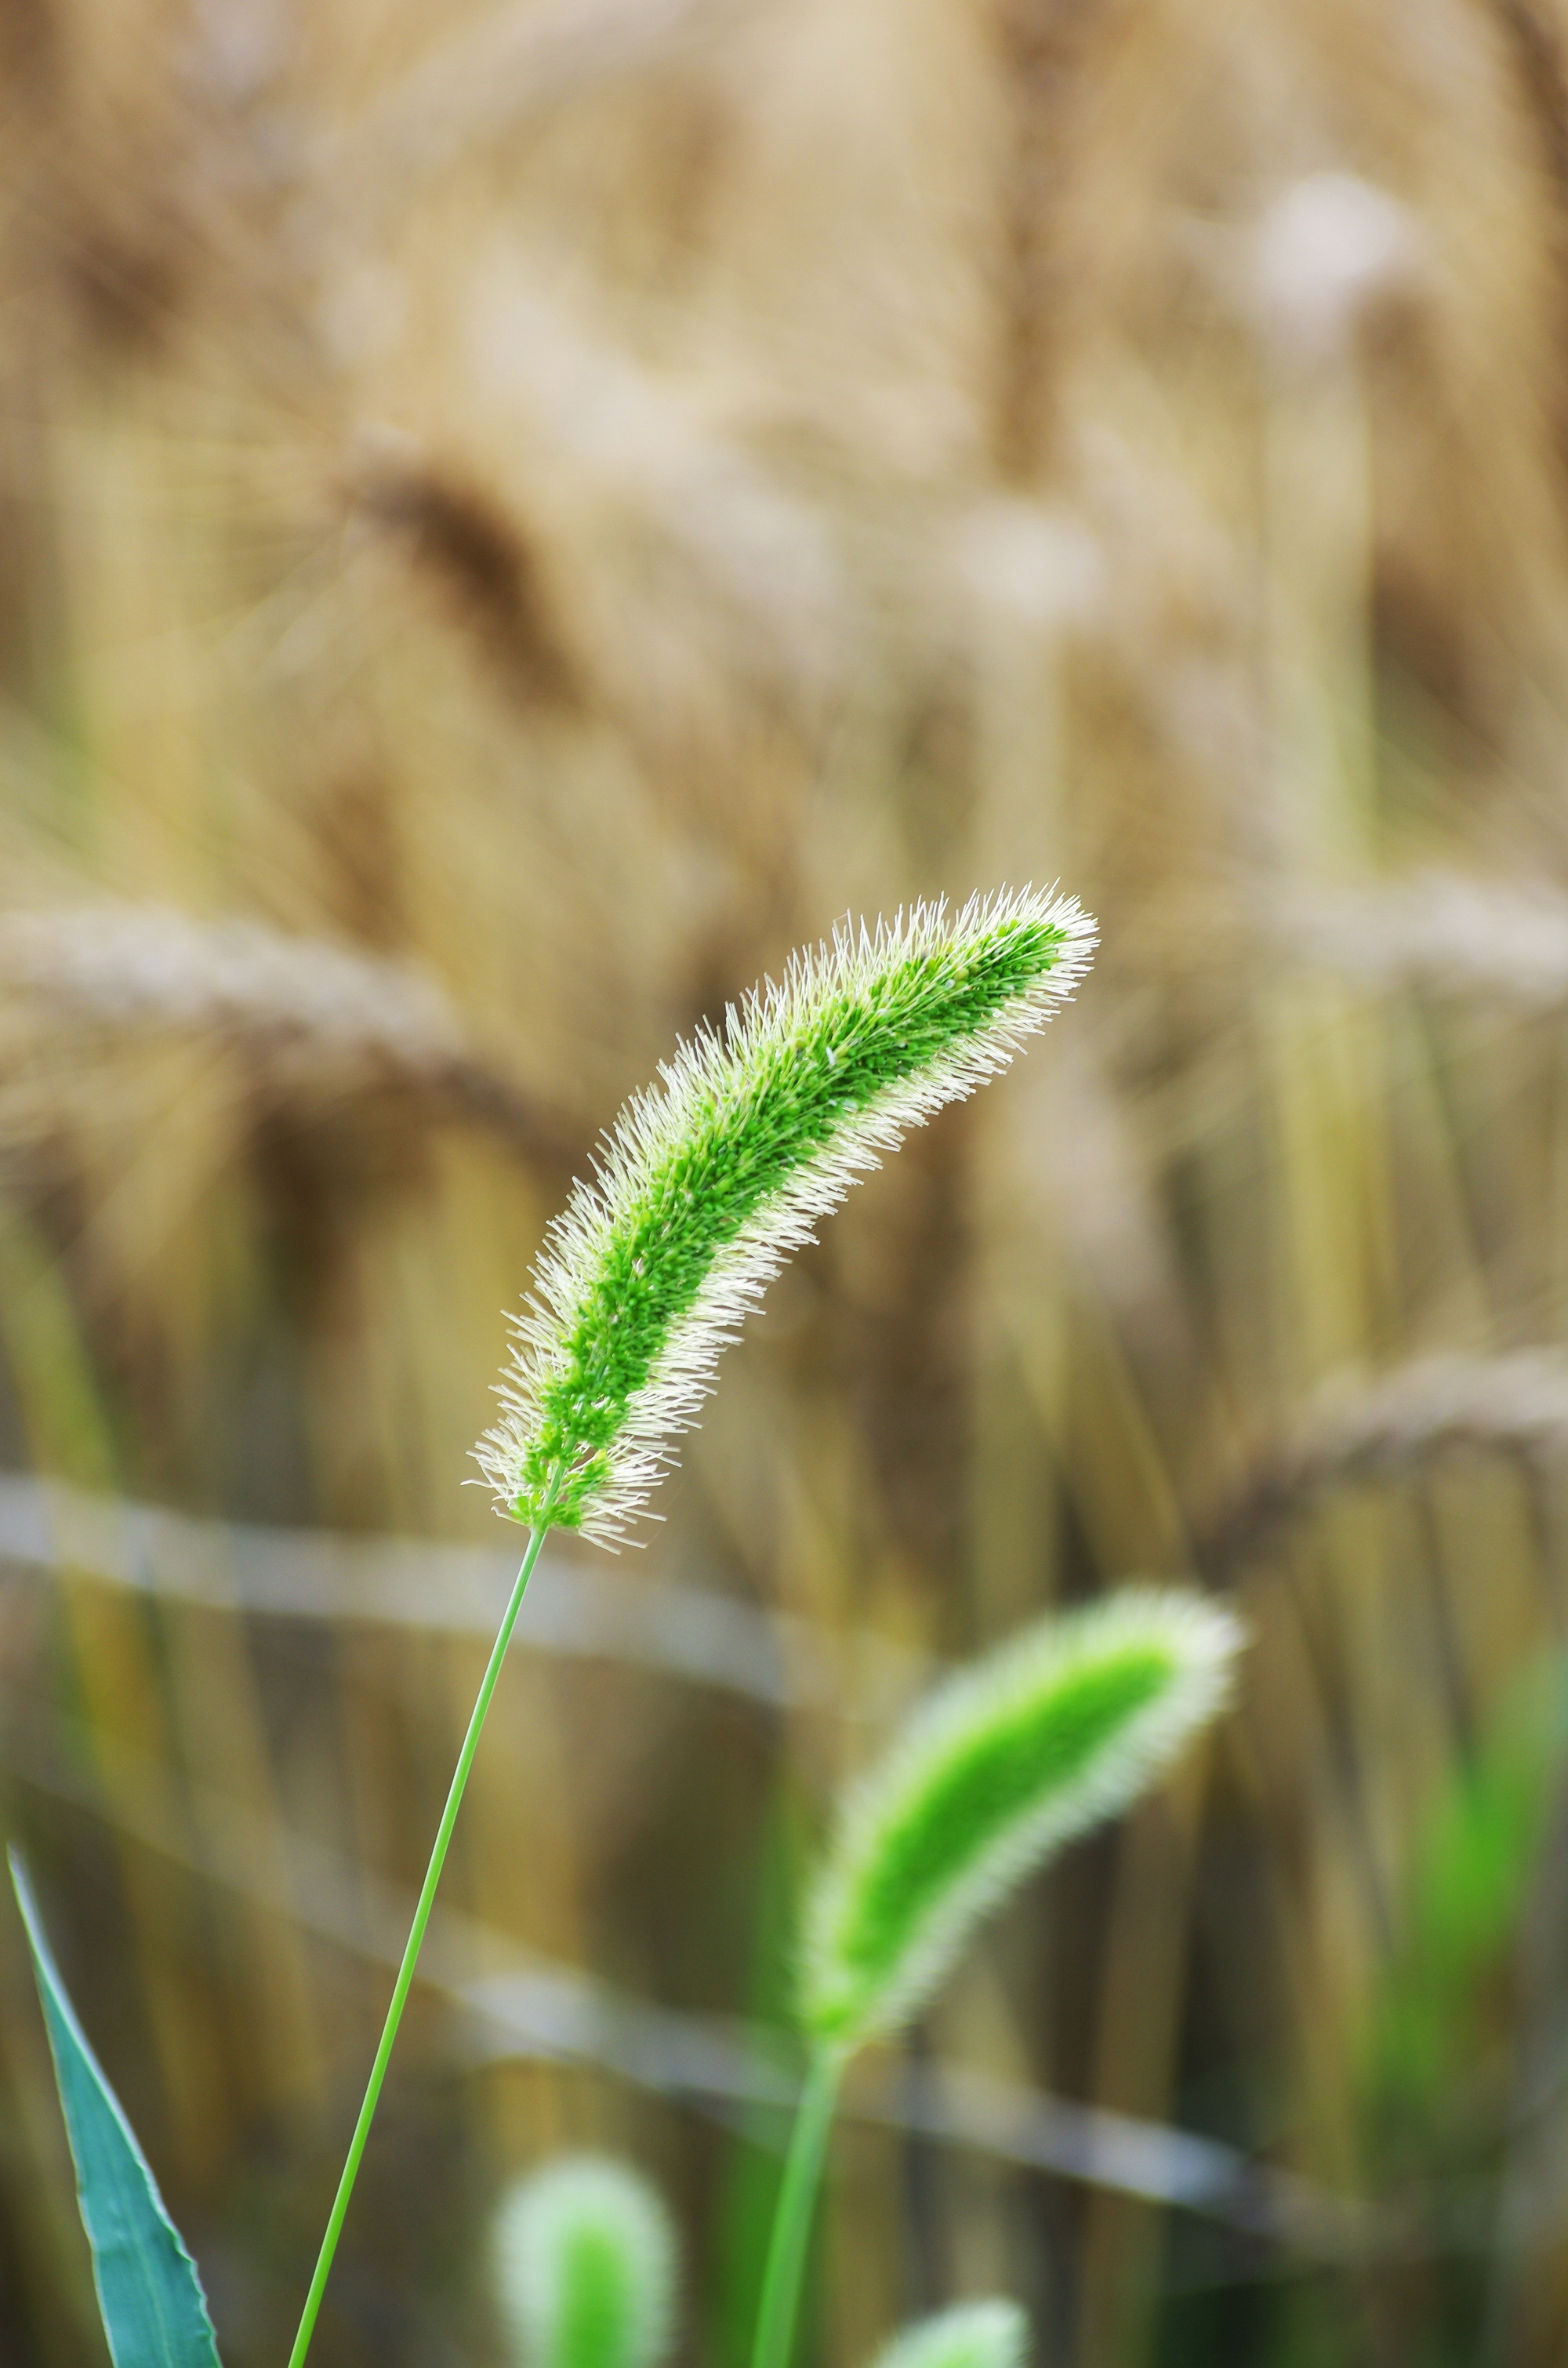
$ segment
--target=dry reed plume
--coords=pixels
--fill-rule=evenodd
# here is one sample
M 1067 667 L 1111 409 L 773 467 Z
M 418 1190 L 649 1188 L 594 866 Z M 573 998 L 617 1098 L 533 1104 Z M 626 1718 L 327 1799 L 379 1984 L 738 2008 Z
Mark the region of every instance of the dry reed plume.
M 1463 1452 L 1511 1455 L 1547 1465 L 1568 1454 L 1568 1359 L 1554 1351 L 1520 1351 L 1498 1356 L 1433 1355 L 1418 1359 L 1366 1385 L 1342 1381 L 1328 1387 L 1286 1440 L 1264 1449 L 1195 1525 L 1195 1554 L 1201 1567 L 1225 1577 L 1272 1547 L 1282 1530 L 1335 1490 L 1416 1474 L 1441 1457 Z
M 0 916 L 0 1027 L 10 1032 L 9 1064 L 29 1070 L 36 1093 L 40 1071 L 70 1074 L 92 1053 L 172 1038 L 233 1053 L 260 1102 L 296 1118 L 340 1109 L 358 1098 L 399 1097 L 434 1119 L 457 1118 L 493 1129 L 526 1156 L 559 1161 L 571 1148 L 562 1125 L 477 1049 L 455 1009 L 431 980 L 404 964 L 235 920 L 204 923 L 166 907 L 93 905 Z

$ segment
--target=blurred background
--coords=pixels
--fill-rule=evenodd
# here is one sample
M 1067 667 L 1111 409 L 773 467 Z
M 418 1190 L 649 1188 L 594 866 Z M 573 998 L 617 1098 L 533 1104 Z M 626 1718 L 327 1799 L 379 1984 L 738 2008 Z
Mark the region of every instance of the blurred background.
M 486 2229 L 505 2180 L 563 2146 L 624 2149 L 665 2186 L 687 2242 L 685 2362 L 743 2368 L 790 2085 L 789 1947 L 800 1873 L 832 1796 L 938 1664 L 1132 1576 L 1193 1572 L 1241 1601 L 1254 1635 L 1237 1713 L 1153 1801 L 1026 1894 L 960 1970 L 908 2049 L 859 2068 L 835 2147 L 809 2356 L 858 2368 L 901 2317 L 969 2294 L 1016 2292 L 1033 2312 L 1040 2368 L 1534 2368 L 1568 2342 L 1568 15 L 1539 0 L 4 0 L 0 33 L 0 1786 L 79 2006 L 207 2277 L 228 2368 L 286 2351 L 511 1557 L 468 1460 L 540 1233 L 618 1106 L 686 1031 L 845 913 L 1058 875 L 1102 920 L 1086 988 L 1008 1080 L 930 1127 L 835 1218 L 747 1333 L 640 1554 L 551 1547 L 495 1707 L 316 2346 L 322 2368 L 498 2364 Z M 99 2358 L 86 2256 L 19 1925 L 0 1909 L 0 2352 L 17 2368 Z

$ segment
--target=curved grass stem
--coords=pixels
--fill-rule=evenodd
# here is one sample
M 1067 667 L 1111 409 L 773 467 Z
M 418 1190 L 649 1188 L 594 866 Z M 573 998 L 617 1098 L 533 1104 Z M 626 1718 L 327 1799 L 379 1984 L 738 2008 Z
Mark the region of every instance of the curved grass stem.
M 752 2368 L 789 2368 L 793 2344 L 800 2294 L 824 2157 L 845 2061 L 839 2050 L 824 2048 L 813 2055 L 799 2104 L 774 2220 L 760 2302 Z
M 376 2053 L 289 2361 L 289 2368 L 302 2368 L 312 2337 L 428 1923 L 448 1850 L 477 1748 L 525 1592 L 548 1531 L 554 1494 L 552 1489 L 531 1533 L 477 1694 L 425 1875 Z

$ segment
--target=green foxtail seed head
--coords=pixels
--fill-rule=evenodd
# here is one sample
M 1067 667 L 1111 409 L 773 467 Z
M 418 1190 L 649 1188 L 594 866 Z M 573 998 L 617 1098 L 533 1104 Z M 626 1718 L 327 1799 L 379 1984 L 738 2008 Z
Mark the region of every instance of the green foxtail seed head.
M 1088 1827 L 1124 1808 L 1222 1701 L 1242 1632 L 1230 1612 L 1190 1591 L 1133 1588 L 1078 1612 L 1040 1622 L 943 1684 L 917 1710 L 887 1756 L 846 1797 L 830 1849 L 807 1901 L 799 2005 L 804 2025 L 819 2044 L 845 2051 L 917 2012 L 982 1917 L 1033 1868 Z
M 878 2357 L 875 2368 L 1023 2368 L 1028 2348 L 1028 2319 L 1023 2308 L 1012 2299 L 997 2298 L 960 2304 L 909 2325 L 892 2339 Z
M 722 1034 L 704 1030 L 662 1069 L 662 1085 L 627 1106 L 597 1162 L 596 1180 L 579 1183 L 551 1232 L 502 1389 L 503 1418 L 481 1443 L 477 1457 L 503 1508 L 521 1521 L 579 1529 L 604 1543 L 617 1543 L 673 1455 L 672 1436 L 692 1425 L 720 1356 L 785 1258 L 812 1237 L 813 1226 L 909 1128 L 999 1070 L 1079 979 L 1093 950 L 1093 925 L 1074 900 L 1028 889 L 971 901 L 953 918 L 941 904 L 917 905 L 875 930 L 841 926 L 831 945 L 794 955 L 780 985 L 767 985 L 728 1010 Z
M 671 2346 L 676 2251 L 669 2218 L 657 2194 L 634 2170 L 613 2158 L 569 2157 L 518 2182 L 505 2198 L 496 2216 L 494 2242 L 497 2292 L 514 2352 L 522 2368 L 658 2368 Z

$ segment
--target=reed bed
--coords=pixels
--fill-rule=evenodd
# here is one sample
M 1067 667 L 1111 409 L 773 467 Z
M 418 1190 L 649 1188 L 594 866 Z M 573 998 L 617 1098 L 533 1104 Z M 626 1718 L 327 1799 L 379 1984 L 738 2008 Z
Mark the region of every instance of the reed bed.
M 458 8 L 46 4 L 0 28 L 0 1785 L 79 2007 L 205 2273 L 227 2368 L 283 2359 L 484 1650 L 503 1542 L 468 1458 L 545 1224 L 629 1091 L 838 916 L 1057 878 L 1099 918 L 1096 970 L 1024 1067 L 920 1134 L 768 1291 L 662 1494 L 651 1543 L 616 1565 L 560 1541 L 496 1701 L 317 2340 L 321 2368 L 509 2360 L 489 2235 L 501 2197 L 557 2154 L 628 2155 L 673 2205 L 685 2260 L 679 2361 L 745 2361 L 794 2080 L 788 2005 L 810 1866 L 839 1789 L 875 1758 L 930 1672 L 1130 1580 L 1206 1583 L 1248 1624 L 1233 1715 L 1165 1787 L 1017 1901 L 846 2090 L 801 2353 L 856 2368 L 911 2321 L 999 2293 L 1025 2305 L 1041 2368 L 1536 2368 L 1568 2339 L 1568 2206 L 1559 2138 L 1568 1893 L 1555 1726 L 1568 1605 L 1568 837 L 1562 797 L 1568 579 L 1563 37 L 1546 0 L 1059 9 L 937 0 L 464 0 Z M 0 2352 L 22 2368 L 66 2368 L 99 2339 L 20 1929 L 0 1917 Z

